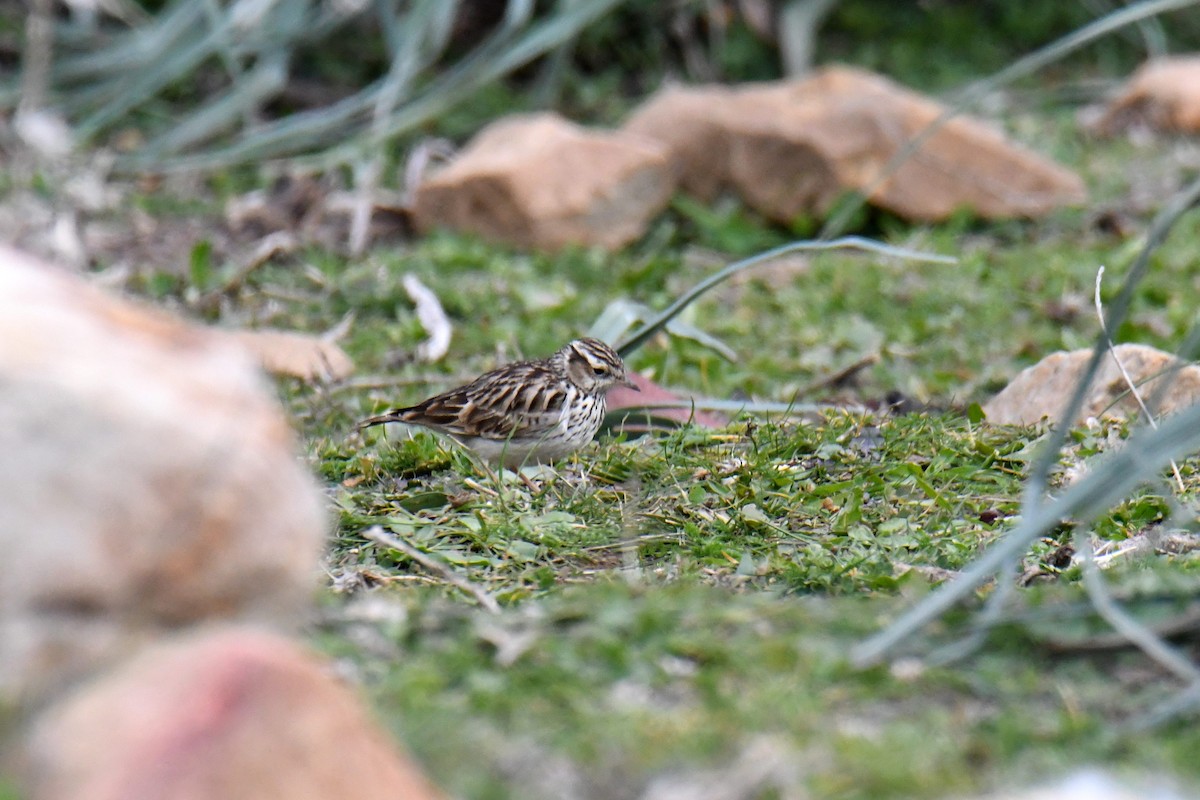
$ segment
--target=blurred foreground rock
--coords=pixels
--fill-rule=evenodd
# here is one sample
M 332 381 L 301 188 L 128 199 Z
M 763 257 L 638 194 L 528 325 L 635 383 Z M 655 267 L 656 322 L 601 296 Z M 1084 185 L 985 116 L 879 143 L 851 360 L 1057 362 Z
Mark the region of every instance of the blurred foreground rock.
M 727 87 L 668 88 L 653 96 L 634 113 L 622 130 L 664 142 L 679 168 L 681 186 L 707 200 L 725 187 L 733 189 L 761 214 L 787 224 L 801 215 L 825 215 L 840 197 L 850 191 L 867 193 L 872 204 L 911 220 L 939 222 L 963 207 L 984 218 L 1033 217 L 1086 199 L 1085 185 L 1075 173 L 1011 142 L 980 121 L 960 116 L 948 121 L 882 183 L 878 182 L 894 156 L 946 109 L 938 103 L 870 72 L 835 66 L 798 81 Z
M 1105 135 L 1113 135 L 1132 128 L 1141 127 L 1161 132 L 1180 133 L 1200 133 L 1200 55 L 1162 58 L 1148 62 L 1138 69 L 1109 103 L 1093 127 L 1098 132 Z
M 78 278 L 0 245 L 0 643 L 0 772 L 20 779 L 21 796 L 39 800 L 187 800 L 271 798 L 347 800 L 440 797 L 318 660 L 279 635 L 304 620 L 314 587 L 326 526 L 322 495 L 293 452 L 294 438 L 253 358 L 237 340 L 107 295 Z
M 1093 353 L 1090 349 L 1054 353 L 1020 373 L 999 393 L 983 406 L 988 421 L 997 424 L 1030 425 L 1047 418 L 1056 422 Z M 1168 414 L 1200 401 L 1200 367 L 1182 362 L 1173 355 L 1145 345 L 1121 344 L 1113 349 L 1154 414 Z M 1106 353 L 1079 415 L 1072 424 L 1081 424 L 1091 417 L 1126 417 L 1139 412 L 1139 408 L 1111 355 Z M 1169 381 L 1166 391 L 1159 395 L 1163 380 Z
M 242 349 L 164 314 L 113 298 L 78 279 L 11 249 L 0 248 L 0 647 L 0 702 L 29 699 L 66 677 L 86 671 L 144 639 L 203 620 L 234 619 L 292 625 L 308 604 L 326 524 L 321 493 L 297 459 L 290 429 L 259 369 Z
M 480 131 L 453 162 L 424 181 L 417 189 L 413 217 L 420 231 L 443 227 L 474 233 L 486 238 L 526 248 L 558 249 L 568 245 L 596 245 L 613 250 L 641 236 L 648 222 L 666 206 L 675 189 L 675 180 L 665 148 L 656 142 L 625 133 L 584 129 L 550 113 L 504 118 Z
M 25 748 L 20 765 L 33 800 L 255 800 L 270 798 L 294 800 L 422 800 L 442 797 L 409 762 L 397 755 L 386 736 L 369 720 L 352 695 L 329 674 L 324 664 L 281 637 L 243 629 L 230 628 L 210 631 L 150 649 L 112 673 L 81 687 L 42 715 Z

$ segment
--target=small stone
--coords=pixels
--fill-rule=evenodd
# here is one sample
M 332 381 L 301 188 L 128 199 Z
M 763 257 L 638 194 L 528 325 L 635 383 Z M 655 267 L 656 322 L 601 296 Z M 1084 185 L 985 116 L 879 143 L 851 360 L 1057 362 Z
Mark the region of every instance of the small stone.
M 1150 61 L 1140 67 L 1106 106 L 1102 114 L 1093 127 L 1099 134 L 1112 135 L 1139 126 L 1162 132 L 1175 133 L 1200 133 L 1200 56 L 1191 55 L 1162 58 Z
M 1092 356 L 1091 348 L 1051 354 L 1019 374 L 999 393 L 983 406 L 987 421 L 996 424 L 1031 425 L 1046 419 L 1056 422 Z M 1169 414 L 1200 401 L 1200 367 L 1183 363 L 1172 354 L 1141 344 L 1121 344 L 1114 348 L 1115 355 L 1124 366 L 1145 402 L 1158 401 L 1151 409 L 1158 415 Z M 1080 425 L 1090 418 L 1108 417 L 1123 418 L 1140 411 L 1138 406 L 1110 353 L 1105 355 L 1080 412 L 1072 424 Z M 1164 394 L 1158 398 L 1158 391 L 1164 378 L 1171 382 Z
M 415 192 L 414 219 L 421 232 L 443 227 L 475 233 L 488 239 L 524 248 L 559 249 L 570 245 L 597 246 L 614 250 L 642 236 L 648 221 L 665 208 L 676 186 L 666 149 L 657 142 L 628 133 L 588 130 L 549 113 L 503 118 L 479 132 L 453 162 L 424 181 Z

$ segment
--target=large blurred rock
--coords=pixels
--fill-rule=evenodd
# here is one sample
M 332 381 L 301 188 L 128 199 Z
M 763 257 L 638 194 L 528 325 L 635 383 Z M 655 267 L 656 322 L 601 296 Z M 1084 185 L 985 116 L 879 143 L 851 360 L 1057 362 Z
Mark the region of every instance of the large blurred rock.
M 1095 124 L 1096 131 L 1105 134 L 1114 134 L 1132 127 L 1141 126 L 1164 132 L 1185 133 L 1200 133 L 1200 56 L 1192 55 L 1163 58 L 1148 62 L 1139 68 L 1107 105 L 1102 115 Z
M 249 630 L 225 629 L 192 636 L 171 644 L 153 647 L 107 676 L 84 685 L 41 716 L 18 762 L 31 800 L 263 800 L 268 797 L 295 800 L 419 800 L 444 797 L 427 783 L 418 768 L 396 753 L 386 736 L 366 717 L 353 696 L 330 675 L 324 665 L 287 640 Z
M 1056 422 L 1093 354 L 1091 349 L 1051 354 L 1019 374 L 999 393 L 983 406 L 988 421 L 993 423 L 1023 425 L 1034 424 L 1046 418 Z M 1200 367 L 1185 364 L 1173 355 L 1145 345 L 1121 344 L 1113 349 L 1147 403 L 1158 401 L 1151 408 L 1158 414 L 1168 414 L 1200 401 Z M 1139 408 L 1111 355 L 1106 353 L 1077 418 L 1071 424 L 1081 424 L 1089 418 L 1102 416 L 1125 417 L 1138 412 Z M 1159 395 L 1164 380 L 1170 381 L 1168 387 Z
M 1084 184 L 1076 174 L 1011 142 L 980 121 L 960 116 L 946 123 L 884 181 L 876 184 L 894 157 L 945 109 L 939 103 L 876 75 L 856 69 L 832 67 L 799 81 L 751 85 L 734 89 L 708 87 L 667 89 L 654 96 L 631 117 L 624 129 L 666 143 L 679 168 L 681 184 L 706 199 L 728 185 L 765 216 L 786 223 L 803 214 L 825 214 L 839 197 L 850 191 L 867 192 L 871 203 L 906 218 L 921 221 L 941 221 L 963 207 L 985 218 L 1031 217 L 1086 199 Z
M 484 128 L 452 163 L 423 182 L 415 194 L 414 220 L 421 231 L 444 227 L 475 233 L 492 240 L 527 248 L 555 249 L 574 244 L 617 248 L 641 236 L 649 220 L 666 207 L 676 185 L 665 147 L 656 142 L 625 133 L 584 129 L 550 113 L 504 118 Z
M 70 275 L 0 246 L 0 704 L 32 698 L 61 679 L 92 668 L 144 638 L 201 620 L 234 619 L 293 624 L 304 608 L 314 582 L 325 525 L 321 494 L 296 458 L 293 437 L 271 390 L 249 356 L 234 344 L 163 314 L 111 297 Z

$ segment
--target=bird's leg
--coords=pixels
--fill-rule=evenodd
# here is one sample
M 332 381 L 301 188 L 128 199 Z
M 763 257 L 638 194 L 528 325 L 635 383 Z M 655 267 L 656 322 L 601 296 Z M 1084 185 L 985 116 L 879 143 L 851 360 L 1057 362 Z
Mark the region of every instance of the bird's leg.
M 524 485 L 532 492 L 536 495 L 540 494 L 543 488 L 538 486 L 524 471 L 519 469 L 517 473 Z

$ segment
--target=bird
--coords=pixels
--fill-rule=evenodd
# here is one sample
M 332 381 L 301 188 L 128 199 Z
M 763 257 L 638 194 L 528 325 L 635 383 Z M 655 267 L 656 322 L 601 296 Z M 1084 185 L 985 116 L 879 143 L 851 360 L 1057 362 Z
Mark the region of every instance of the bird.
M 573 340 L 545 359 L 513 362 L 490 371 L 471 382 L 408 407 L 398 408 L 360 422 L 358 429 L 394 422 L 414 424 L 445 434 L 490 463 L 514 469 L 526 464 L 553 462 L 579 449 L 594 439 L 606 412 L 606 394 L 617 385 L 638 391 L 618 353 L 610 346 L 592 337 Z

